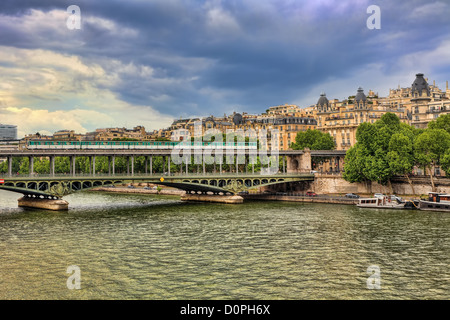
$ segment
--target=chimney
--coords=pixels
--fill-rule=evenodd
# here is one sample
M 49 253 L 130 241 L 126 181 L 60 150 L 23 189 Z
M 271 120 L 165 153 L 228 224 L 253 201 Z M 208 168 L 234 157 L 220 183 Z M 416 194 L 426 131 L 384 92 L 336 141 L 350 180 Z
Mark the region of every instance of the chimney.
M 433 80 L 433 85 L 435 88 L 435 80 Z
M 446 90 L 450 89 L 448 87 L 448 81 L 446 81 Z

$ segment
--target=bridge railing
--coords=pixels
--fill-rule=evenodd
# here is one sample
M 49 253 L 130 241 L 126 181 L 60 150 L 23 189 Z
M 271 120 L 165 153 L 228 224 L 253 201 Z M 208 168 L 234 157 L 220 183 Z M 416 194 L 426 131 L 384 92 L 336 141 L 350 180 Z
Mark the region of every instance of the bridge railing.
M 139 178 L 143 177 L 148 178 L 175 177 L 204 177 L 208 176 L 237 177 L 264 176 L 268 177 L 283 176 L 291 176 L 295 174 L 279 172 L 275 173 L 264 173 L 258 172 L 252 173 L 232 172 L 234 173 L 226 172 L 210 172 L 202 173 L 204 172 L 184 173 L 167 173 L 136 173 L 132 174 L 122 173 L 111 174 L 105 173 L 87 174 L 83 173 L 72 175 L 74 174 L 36 174 L 38 173 L 30 174 L 14 174 L 10 176 L 7 174 L 0 174 L 0 178 L 8 179 L 9 178 L 13 179 L 20 178 L 109 178 L 113 179 L 132 178 Z M 303 173 L 302 175 L 313 175 L 309 173 Z

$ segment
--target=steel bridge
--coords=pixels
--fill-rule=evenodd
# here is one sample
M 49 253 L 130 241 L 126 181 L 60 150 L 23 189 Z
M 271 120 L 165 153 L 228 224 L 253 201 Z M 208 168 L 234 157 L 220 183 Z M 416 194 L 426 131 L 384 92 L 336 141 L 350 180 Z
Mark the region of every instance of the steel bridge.
M 251 174 L 240 173 L 236 174 L 225 174 L 169 175 L 113 175 L 86 175 L 82 176 L 60 175 L 36 175 L 9 177 L 3 179 L 4 183 L 0 184 L 0 190 L 4 190 L 21 193 L 27 197 L 47 199 L 60 199 L 64 196 L 75 192 L 100 187 L 111 186 L 121 184 L 148 183 L 166 186 L 184 190 L 188 193 L 211 193 L 217 195 L 235 194 L 240 192 L 267 186 L 291 182 L 310 181 L 314 181 L 314 174 L 305 173 L 303 174 L 290 174 L 286 173 L 270 174 Z
M 8 161 L 8 170 L 4 177 L 0 176 L 0 190 L 6 190 L 21 193 L 30 198 L 60 199 L 64 196 L 79 191 L 94 188 L 121 184 L 148 183 L 168 186 L 184 190 L 188 193 L 211 193 L 221 195 L 237 193 L 271 185 L 314 180 L 314 176 L 311 172 L 311 157 L 333 157 L 338 159 L 345 157 L 345 151 L 327 150 L 279 150 L 278 155 L 282 160 L 282 168 L 276 174 L 265 174 L 265 172 L 274 172 L 269 170 L 255 173 L 250 160 L 251 151 L 247 149 L 240 153 L 236 153 L 235 172 L 231 169 L 234 165 L 229 166 L 230 172 L 224 173 L 222 169 L 222 163 L 218 164 L 218 173 L 214 164 L 213 172 L 207 172 L 205 168 L 205 158 L 203 158 L 203 172 L 199 172 L 199 165 L 197 169 L 197 173 L 189 172 L 187 162 L 183 173 L 183 165 L 181 164 L 177 173 L 170 172 L 172 150 L 29 150 L 1 150 L 0 155 Z M 17 157 L 27 157 L 29 161 L 29 175 L 23 176 L 15 175 L 12 171 L 12 160 Z M 50 161 L 49 175 L 39 175 L 34 172 L 34 158 L 48 157 Z M 55 169 L 55 157 L 69 157 L 69 172 L 65 174 L 56 174 Z M 77 172 L 75 164 L 77 157 L 89 157 L 89 174 Z M 96 174 L 96 157 L 108 157 L 108 172 L 104 174 Z M 115 173 L 115 157 L 126 157 L 127 161 L 126 173 Z M 134 169 L 135 158 L 145 156 L 145 169 L 143 174 L 135 174 Z M 154 173 L 152 161 L 154 156 L 163 158 L 162 173 Z M 246 172 L 239 172 L 239 164 L 244 164 Z M 209 154 L 213 156 L 216 150 L 212 150 Z M 248 172 L 248 167 L 251 163 L 251 173 Z M 239 162 L 237 156 L 242 157 Z

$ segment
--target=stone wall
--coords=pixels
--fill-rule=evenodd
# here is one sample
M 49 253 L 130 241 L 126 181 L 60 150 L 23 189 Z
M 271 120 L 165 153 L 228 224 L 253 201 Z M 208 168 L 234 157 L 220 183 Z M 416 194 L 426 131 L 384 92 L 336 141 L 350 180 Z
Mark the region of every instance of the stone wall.
M 375 182 L 369 183 L 350 183 L 344 180 L 341 176 L 335 175 L 316 175 L 315 180 L 311 185 L 311 190 L 319 194 L 342 194 L 349 193 L 366 194 L 381 193 L 390 194 L 391 190 L 389 186 L 384 186 Z M 429 177 L 417 177 L 412 178 L 414 189 L 414 194 L 406 178 L 397 178 L 392 181 L 393 194 L 404 195 L 410 195 L 415 194 L 417 195 L 426 194 L 432 191 L 431 183 Z M 435 178 L 436 192 L 450 193 L 450 179 L 440 178 Z

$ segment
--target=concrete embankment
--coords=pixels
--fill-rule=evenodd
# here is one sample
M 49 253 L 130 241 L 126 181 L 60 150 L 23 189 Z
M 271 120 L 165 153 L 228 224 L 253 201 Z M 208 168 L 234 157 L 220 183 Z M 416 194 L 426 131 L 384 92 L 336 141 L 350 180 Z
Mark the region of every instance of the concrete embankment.
M 194 194 L 184 194 L 180 197 L 182 201 L 187 201 L 208 202 L 222 203 L 231 204 L 238 204 L 243 203 L 243 197 L 235 195 L 228 196 L 226 195 L 214 195 Z
M 193 194 L 186 194 L 184 190 L 170 189 L 163 189 L 159 191 L 154 189 L 133 188 L 121 187 L 110 188 L 102 187 L 92 189 L 93 191 L 112 192 L 130 194 L 150 194 L 167 195 L 180 196 L 182 201 L 212 202 L 220 203 L 235 204 L 243 203 L 243 198 L 240 196 L 225 196 L 215 195 Z
M 33 208 L 49 210 L 56 211 L 61 211 L 68 210 L 68 205 L 70 204 L 66 201 L 61 199 L 57 200 L 42 199 L 38 198 L 23 197 L 19 199 L 18 200 L 18 206 L 20 207 Z
M 353 199 L 340 197 L 324 196 L 317 196 L 313 197 L 294 195 L 280 195 L 274 194 L 276 195 L 254 194 L 243 195 L 244 200 L 272 201 L 285 201 L 296 202 L 317 203 L 340 204 L 350 205 L 354 205 L 358 203 L 358 199 Z
M 90 189 L 93 191 L 112 192 L 122 193 L 143 194 L 150 194 L 169 195 L 173 195 L 178 196 L 182 195 L 186 192 L 182 190 L 172 189 L 163 189 L 159 191 L 154 189 L 149 189 L 151 190 L 140 188 L 133 188 L 119 187 L 111 188 L 103 187 L 99 187 L 97 188 Z
M 358 203 L 358 199 L 352 199 L 336 196 L 325 196 L 309 197 L 296 194 L 287 195 L 279 194 L 252 194 L 228 196 L 209 195 L 197 194 L 186 194 L 185 191 L 174 189 L 165 189 L 159 190 L 138 188 L 117 187 L 113 188 L 100 187 L 92 189 L 94 191 L 111 192 L 131 194 L 150 194 L 167 195 L 180 196 L 183 201 L 214 202 L 220 203 L 237 204 L 242 203 L 246 200 L 275 201 L 308 202 L 306 203 L 318 203 L 341 204 L 354 205 Z

